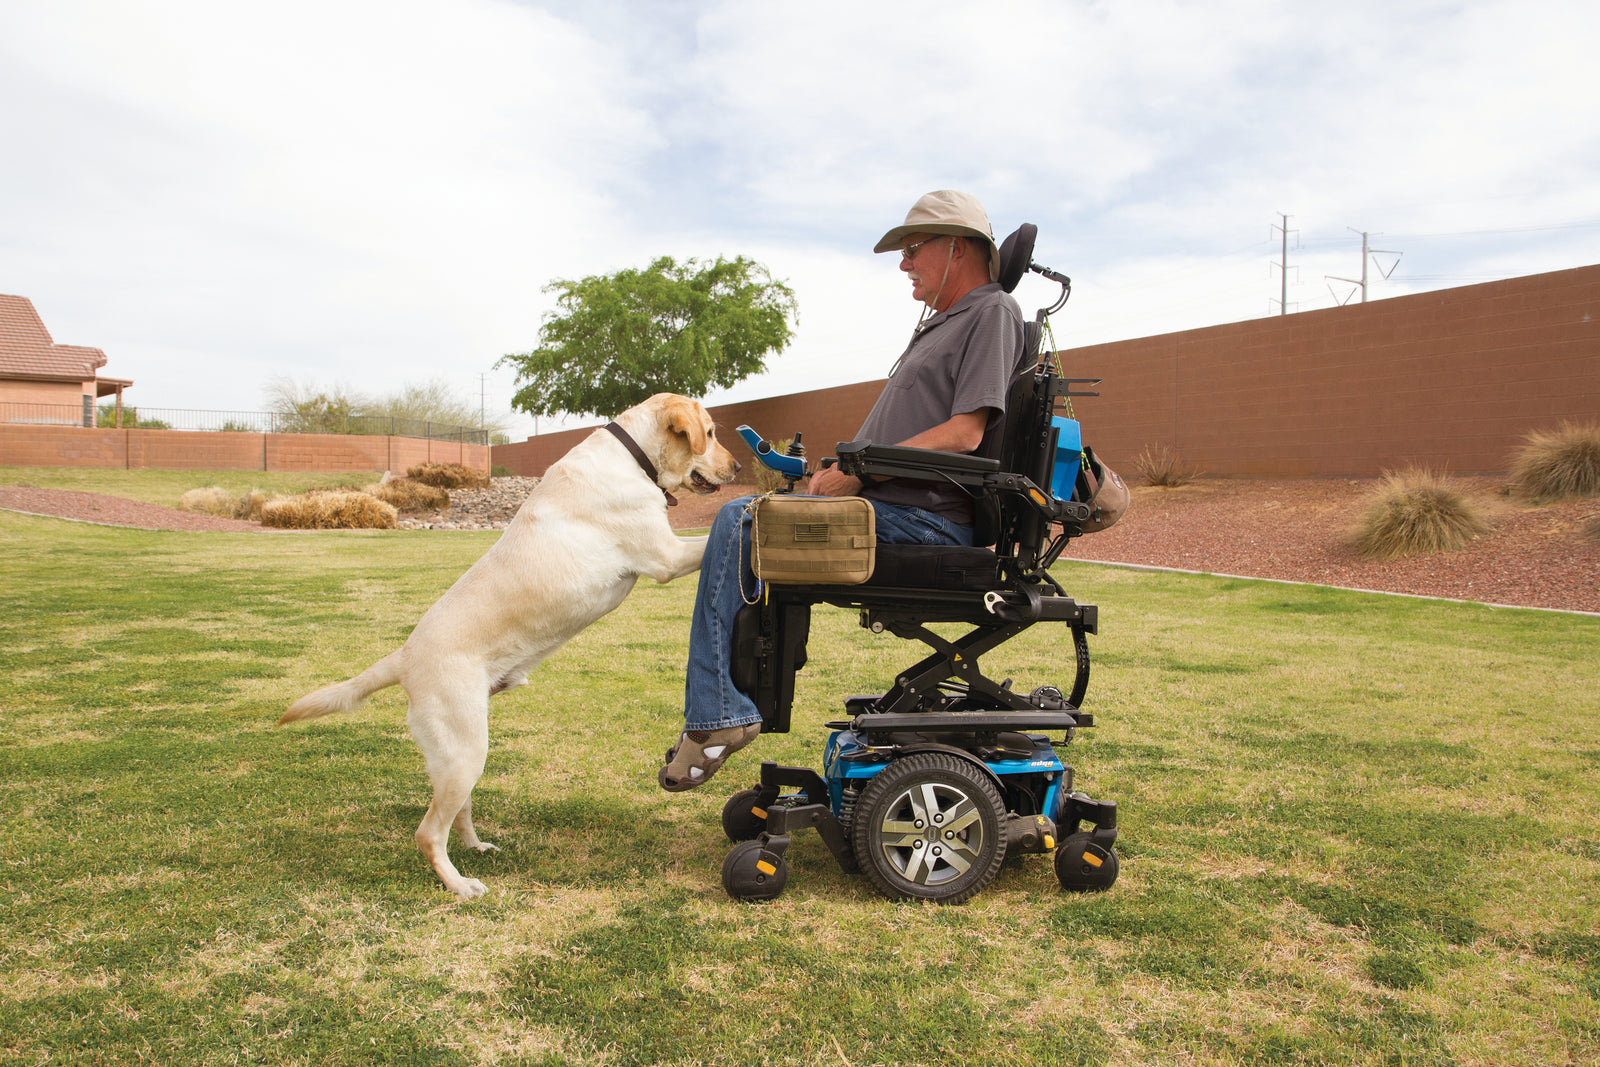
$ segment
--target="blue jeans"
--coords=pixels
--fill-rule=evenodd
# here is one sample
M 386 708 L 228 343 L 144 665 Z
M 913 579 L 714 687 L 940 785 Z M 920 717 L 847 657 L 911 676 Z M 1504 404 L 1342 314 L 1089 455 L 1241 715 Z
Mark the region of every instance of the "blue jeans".
M 728 502 L 720 509 L 712 525 L 702 565 L 691 627 L 685 691 L 685 728 L 707 730 L 758 723 L 761 717 L 752 700 L 733 685 L 731 675 L 733 617 L 747 602 L 758 599 L 761 587 L 750 568 L 750 520 L 745 511 L 750 496 Z M 874 502 L 876 538 L 880 544 L 972 545 L 973 531 L 929 511 Z

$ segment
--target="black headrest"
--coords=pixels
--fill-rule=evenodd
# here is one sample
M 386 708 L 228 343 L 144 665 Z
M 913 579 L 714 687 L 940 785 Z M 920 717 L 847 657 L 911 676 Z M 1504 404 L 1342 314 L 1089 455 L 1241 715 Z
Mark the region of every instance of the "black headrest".
M 1025 222 L 999 245 L 1000 259 L 998 281 L 1005 292 L 1010 293 L 1014 290 L 1031 264 L 1037 233 L 1037 225 Z

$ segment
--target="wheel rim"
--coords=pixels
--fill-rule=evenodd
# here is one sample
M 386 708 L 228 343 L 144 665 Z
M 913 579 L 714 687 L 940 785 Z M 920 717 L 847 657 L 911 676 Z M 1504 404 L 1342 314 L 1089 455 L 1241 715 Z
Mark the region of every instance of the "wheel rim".
M 878 827 L 878 847 L 892 870 L 910 884 L 938 887 L 967 873 L 973 866 L 984 862 L 985 832 L 980 807 L 968 791 L 950 782 L 925 780 L 909 784 L 886 806 Z

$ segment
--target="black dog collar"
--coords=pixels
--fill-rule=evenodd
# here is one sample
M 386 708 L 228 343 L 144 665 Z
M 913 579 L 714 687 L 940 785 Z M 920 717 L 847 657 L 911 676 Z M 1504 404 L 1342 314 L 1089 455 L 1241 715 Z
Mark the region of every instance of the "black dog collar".
M 603 427 L 616 437 L 630 453 L 650 480 L 660 488 L 669 507 L 679 503 L 671 493 L 658 485 L 659 472 L 634 439 L 617 422 L 612 422 Z

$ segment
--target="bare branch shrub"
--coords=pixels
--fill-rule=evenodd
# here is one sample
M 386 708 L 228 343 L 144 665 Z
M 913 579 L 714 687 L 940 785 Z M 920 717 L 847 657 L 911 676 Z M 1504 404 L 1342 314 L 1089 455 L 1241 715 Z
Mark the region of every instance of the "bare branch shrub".
M 1198 477 L 1200 472 L 1182 462 L 1176 450 L 1166 444 L 1154 446 L 1146 446 L 1134 460 L 1134 468 L 1149 486 L 1181 487 Z

